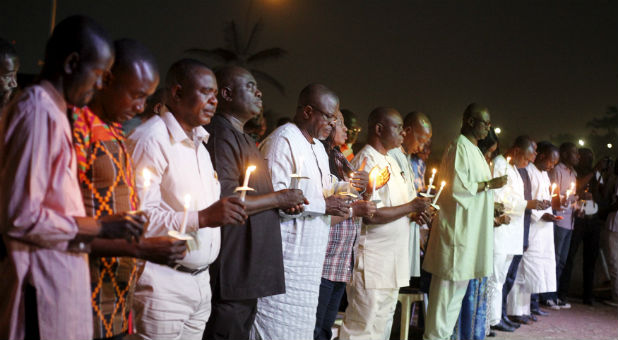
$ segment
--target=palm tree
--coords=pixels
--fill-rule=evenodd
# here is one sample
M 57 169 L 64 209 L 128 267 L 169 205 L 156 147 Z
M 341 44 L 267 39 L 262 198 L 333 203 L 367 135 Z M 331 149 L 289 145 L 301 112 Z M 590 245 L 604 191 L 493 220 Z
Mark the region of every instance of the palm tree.
M 184 52 L 197 54 L 209 59 L 228 65 L 237 65 L 248 69 L 257 79 L 268 83 L 274 86 L 280 93 L 285 94 L 285 88 L 282 83 L 268 73 L 255 68 L 257 64 L 274 59 L 278 59 L 288 54 L 284 49 L 277 47 L 268 48 L 257 52 L 253 52 L 259 35 L 264 26 L 261 19 L 256 22 L 252 28 L 248 38 L 244 42 L 238 31 L 236 23 L 232 21 L 225 25 L 224 30 L 224 35 L 225 47 L 211 49 L 191 48 Z

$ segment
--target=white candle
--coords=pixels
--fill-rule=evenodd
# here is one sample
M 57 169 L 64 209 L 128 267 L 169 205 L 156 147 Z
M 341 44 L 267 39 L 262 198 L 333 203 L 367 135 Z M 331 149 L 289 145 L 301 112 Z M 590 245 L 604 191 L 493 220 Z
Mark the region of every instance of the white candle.
M 191 195 L 190 194 L 186 194 L 184 197 L 184 213 L 182 222 L 180 230 L 180 234 L 184 234 L 185 232 L 188 215 L 188 211 L 190 204 L 191 199 Z
M 241 201 L 245 201 L 247 189 L 248 189 L 249 181 L 249 179 L 252 171 L 253 172 L 256 168 L 257 167 L 253 165 L 249 165 L 247 169 L 245 175 L 243 185 L 243 189 L 240 196 Z
M 373 174 L 372 175 L 372 196 L 375 194 L 376 188 L 377 179 L 378 173 L 379 172 L 377 168 L 377 167 L 372 170 Z
M 427 188 L 427 194 L 430 194 L 432 185 L 435 177 L 435 175 L 437 171 L 434 167 L 432 170 L 432 176 L 430 177 L 429 184 Z
M 143 198 L 140 203 L 140 210 L 143 210 L 150 184 L 151 184 L 151 175 L 150 171 L 146 168 L 144 168 L 142 172 L 143 180 L 144 180 L 143 185 L 143 194 L 142 196 Z
M 572 193 L 575 194 L 576 190 L 575 189 L 575 182 L 571 182 L 571 186 L 570 188 Z
M 442 181 L 439 190 L 436 195 L 434 199 L 433 204 L 436 204 L 441 193 L 446 184 L 446 182 L 444 181 Z
M 557 186 L 556 182 L 555 184 L 554 182 L 551 186 L 551 192 L 550 196 L 553 197 L 555 194 L 555 190 Z

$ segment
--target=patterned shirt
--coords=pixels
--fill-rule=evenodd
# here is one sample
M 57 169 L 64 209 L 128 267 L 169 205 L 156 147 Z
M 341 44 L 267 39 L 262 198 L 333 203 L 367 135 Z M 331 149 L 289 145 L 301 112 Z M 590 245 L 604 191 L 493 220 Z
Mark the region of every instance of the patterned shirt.
M 329 231 L 329 235 L 325 259 L 323 267 L 322 277 L 331 281 L 340 282 L 348 282 L 351 278 L 354 261 L 354 247 L 359 235 L 361 218 L 349 218 L 331 227 Z M 352 166 L 338 147 L 333 147 L 328 151 L 330 171 L 340 179 L 346 179 L 346 174 L 352 171 Z
M 77 156 L 78 176 L 87 215 L 98 218 L 104 216 L 137 209 L 137 200 L 131 159 L 126 149 L 121 125 L 115 123 L 111 125 L 105 123 L 88 108 L 73 108 L 73 138 Z M 118 257 L 90 257 L 91 297 L 94 331 L 94 338 L 105 338 L 126 333 L 129 329 L 128 321 L 133 292 L 137 275 L 136 260 L 132 258 Z

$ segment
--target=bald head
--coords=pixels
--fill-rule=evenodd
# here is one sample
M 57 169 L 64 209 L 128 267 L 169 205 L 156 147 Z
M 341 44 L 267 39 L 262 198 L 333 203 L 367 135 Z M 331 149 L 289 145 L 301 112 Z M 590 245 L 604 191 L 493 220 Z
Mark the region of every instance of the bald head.
M 294 121 L 305 134 L 313 138 L 324 140 L 329 136 L 333 128 L 336 117 L 339 111 L 339 98 L 332 90 L 321 84 L 314 83 L 308 85 L 302 89 L 299 95 L 297 104 L 297 109 Z
M 302 89 L 299 95 L 297 104 L 300 106 L 312 105 L 321 101 L 326 97 L 329 97 L 333 99 L 339 104 L 339 99 L 337 95 L 323 84 L 314 83 L 308 85 Z
M 234 116 L 244 123 L 260 115 L 262 111 L 262 93 L 258 87 L 257 82 L 251 73 L 244 68 L 237 66 L 226 66 L 219 69 L 215 72 L 216 77 L 219 88 L 218 101 L 219 103 L 217 111 L 223 113 Z
M 368 119 L 369 132 L 368 143 L 381 153 L 385 154 L 389 150 L 401 146 L 405 133 L 403 130 L 403 121 L 399 112 L 395 108 L 382 107 L 378 107 L 371 112 Z
M 404 149 L 407 154 L 416 154 L 421 152 L 425 145 L 431 140 L 432 134 L 432 126 L 428 117 L 423 112 L 414 111 L 405 116 L 403 127 L 404 126 L 405 134 L 403 144 Z
M 488 134 L 491 124 L 489 112 L 488 108 L 477 103 L 472 103 L 468 105 L 463 114 L 461 133 L 467 137 L 473 139 L 475 144 L 480 140 L 484 139 Z

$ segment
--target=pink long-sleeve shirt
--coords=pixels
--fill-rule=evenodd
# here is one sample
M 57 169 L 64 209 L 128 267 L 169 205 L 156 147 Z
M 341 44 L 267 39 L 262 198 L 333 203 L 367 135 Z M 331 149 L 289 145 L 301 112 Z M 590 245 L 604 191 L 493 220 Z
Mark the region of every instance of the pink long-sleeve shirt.
M 86 255 L 67 251 L 69 241 L 74 238 L 78 231 L 74 216 L 85 216 L 84 208 L 76 174 L 76 160 L 65 101 L 49 82 L 43 81 L 39 84 L 25 89 L 6 109 L 0 129 L 0 232 L 9 254 L 0 260 L 0 302 L 0 338 L 24 338 L 24 285 L 29 284 L 36 288 L 37 309 L 41 339 L 90 339 L 92 335 L 92 314 L 90 310 L 90 282 Z

